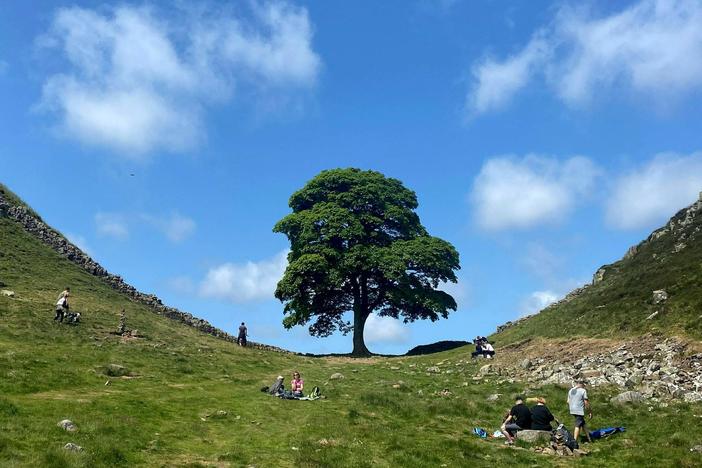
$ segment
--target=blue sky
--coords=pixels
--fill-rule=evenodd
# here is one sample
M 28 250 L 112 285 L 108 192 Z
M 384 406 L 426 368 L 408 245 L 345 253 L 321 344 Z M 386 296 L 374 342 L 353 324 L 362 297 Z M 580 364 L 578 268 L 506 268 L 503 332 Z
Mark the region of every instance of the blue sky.
M 10 2 L 0 13 L 0 179 L 41 213 L 45 220 L 138 288 L 231 332 L 244 320 L 254 340 L 308 352 L 345 352 L 351 350 L 351 337 L 312 338 L 304 328 L 282 329 L 282 306 L 271 295 L 285 265 L 286 237 L 271 232 L 274 223 L 288 213 L 287 198 L 321 170 L 339 167 L 371 168 L 400 179 L 418 194 L 420 217 L 430 233 L 452 242 L 461 254 L 460 284 L 449 287 L 460 307 L 447 321 L 406 325 L 387 319 L 371 318 L 365 336 L 371 351 L 400 354 L 416 344 L 488 334 L 501 323 L 535 311 L 587 281 L 599 266 L 614 261 L 679 209 L 694 201 L 702 185 L 702 4 L 694 0 L 649 0 L 610 2 L 412 0 L 408 1 L 248 1 L 234 2 L 125 2 L 111 6 L 101 2 Z

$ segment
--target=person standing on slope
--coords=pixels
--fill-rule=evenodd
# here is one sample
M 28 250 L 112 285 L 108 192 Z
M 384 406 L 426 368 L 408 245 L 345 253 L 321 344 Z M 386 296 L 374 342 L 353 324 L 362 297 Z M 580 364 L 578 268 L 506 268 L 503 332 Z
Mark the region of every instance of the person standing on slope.
M 246 327 L 244 322 L 243 321 L 239 327 L 238 337 L 237 341 L 240 346 L 246 347 L 247 343 L 247 327 Z
M 580 432 L 584 432 L 589 442 L 591 442 L 591 439 L 586 427 L 585 417 L 585 410 L 587 409 L 590 420 L 592 417 L 592 413 L 584 381 L 580 380 L 568 391 L 567 401 L 571 415 L 573 415 L 575 419 L 574 438 L 578 443 Z
M 57 321 L 62 322 L 65 316 L 69 309 L 69 304 L 68 299 L 70 295 L 70 287 L 66 287 L 60 294 L 57 300 L 56 304 L 54 321 L 59 320 Z

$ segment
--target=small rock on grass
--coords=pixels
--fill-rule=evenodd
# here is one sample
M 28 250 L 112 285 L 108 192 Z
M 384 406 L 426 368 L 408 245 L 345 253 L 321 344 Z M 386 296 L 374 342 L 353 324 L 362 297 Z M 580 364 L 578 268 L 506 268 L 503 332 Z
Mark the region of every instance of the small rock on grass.
M 501 394 L 491 394 L 486 398 L 488 402 L 489 401 L 496 401 L 500 398 Z
M 692 452 L 702 453 L 702 445 L 696 445 L 689 450 Z
M 335 373 L 330 376 L 331 381 L 332 380 L 340 380 L 344 379 L 344 375 L 340 373 Z
M 83 451 L 83 448 L 80 446 L 76 444 L 72 443 L 68 442 L 70 443 L 65 444 L 63 448 L 66 450 L 77 452 L 79 452 Z
M 78 430 L 77 426 L 71 421 L 67 419 L 65 419 L 57 423 L 57 426 L 69 432 L 74 432 Z

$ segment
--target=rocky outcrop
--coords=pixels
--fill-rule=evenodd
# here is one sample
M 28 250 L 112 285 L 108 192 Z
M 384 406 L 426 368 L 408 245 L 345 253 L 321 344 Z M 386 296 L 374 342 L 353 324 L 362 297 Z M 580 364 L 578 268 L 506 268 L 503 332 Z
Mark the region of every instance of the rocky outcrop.
M 675 338 L 656 341 L 655 337 L 649 337 L 620 345 L 615 349 L 592 354 L 576 359 L 555 360 L 543 357 L 530 359 L 531 367 L 525 368 L 516 359 L 505 367 L 502 360 L 490 366 L 503 365 L 502 374 L 514 379 L 540 384 L 570 385 L 577 380 L 585 380 L 589 386 L 615 385 L 627 391 L 612 399 L 618 403 L 633 402 L 646 399 L 665 400 L 677 399 L 691 402 L 702 401 L 702 353 L 694 354 L 686 353 L 687 345 Z M 483 367 L 476 372 L 481 377 L 487 375 Z
M 57 231 L 46 224 L 31 212 L 26 206 L 12 205 L 0 190 L 0 217 L 6 217 L 20 224 L 25 231 L 51 248 L 62 256 L 103 281 L 132 300 L 148 307 L 157 314 L 179 322 L 215 337 L 236 343 L 237 338 L 213 326 L 207 321 L 194 316 L 189 313 L 164 305 L 157 296 L 140 292 L 134 287 L 125 282 L 120 276 L 112 274 L 73 244 Z M 247 342 L 249 347 L 281 352 L 289 352 L 280 348 L 259 343 Z

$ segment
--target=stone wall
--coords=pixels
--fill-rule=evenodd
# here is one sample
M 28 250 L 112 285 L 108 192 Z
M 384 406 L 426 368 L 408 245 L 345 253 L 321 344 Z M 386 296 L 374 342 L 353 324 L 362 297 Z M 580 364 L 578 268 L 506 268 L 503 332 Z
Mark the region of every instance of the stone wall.
M 128 297 L 132 300 L 148 307 L 155 313 L 194 328 L 200 331 L 221 339 L 235 343 L 237 338 L 213 326 L 207 321 L 172 307 L 167 306 L 155 295 L 142 293 L 124 281 L 120 276 L 109 273 L 108 271 L 55 230 L 36 217 L 25 206 L 12 205 L 0 189 L 0 217 L 6 217 L 20 224 L 24 230 L 61 255 L 94 276 L 99 278 L 108 284 L 114 289 Z M 259 343 L 248 342 L 249 347 L 281 352 L 289 352 L 280 348 Z

